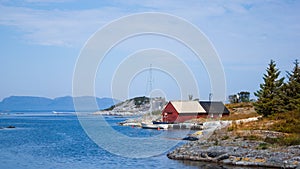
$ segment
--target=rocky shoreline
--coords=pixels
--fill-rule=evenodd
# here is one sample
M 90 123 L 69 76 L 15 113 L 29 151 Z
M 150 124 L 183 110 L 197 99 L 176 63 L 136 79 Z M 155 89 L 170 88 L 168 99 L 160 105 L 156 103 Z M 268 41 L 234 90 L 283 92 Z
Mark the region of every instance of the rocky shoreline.
M 268 147 L 267 143 L 260 141 L 243 140 L 242 137 L 238 139 L 233 139 L 221 140 L 223 139 L 213 140 L 209 139 L 190 142 L 182 146 L 177 148 L 171 152 L 167 154 L 168 158 L 178 160 L 185 160 L 200 161 L 217 163 L 226 165 L 245 166 L 259 167 L 276 168 L 295 168 L 300 169 L 300 145 L 295 146 L 283 147 Z

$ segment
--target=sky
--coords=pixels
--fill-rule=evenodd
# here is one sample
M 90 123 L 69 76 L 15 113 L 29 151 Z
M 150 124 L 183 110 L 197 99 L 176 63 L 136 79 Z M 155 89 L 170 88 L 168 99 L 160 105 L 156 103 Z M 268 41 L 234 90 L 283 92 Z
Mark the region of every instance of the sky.
M 271 59 L 275 60 L 282 76 L 286 76 L 286 71 L 292 71 L 294 59 L 300 59 L 300 1 L 292 0 L 244 0 L 228 1 L 214 0 L 210 1 L 194 0 L 185 1 L 175 0 L 154 1 L 150 0 L 130 0 L 126 1 L 106 0 L 96 1 L 86 0 L 0 0 L 0 75 L 1 79 L 0 100 L 10 96 L 40 96 L 54 98 L 73 94 L 73 79 L 79 57 L 88 41 L 98 31 L 115 21 L 126 16 L 148 12 L 162 13 L 178 17 L 193 25 L 205 35 L 217 53 L 224 72 L 226 84 L 219 87 L 226 89 L 225 96 L 243 91 L 249 91 L 253 99 L 253 92 L 258 90 L 267 66 Z M 186 99 L 191 94 L 202 100 L 207 100 L 211 89 L 210 75 L 205 64 L 188 48 L 174 39 L 156 34 L 144 34 L 126 39 L 113 47 L 98 65 L 94 80 L 94 94 L 99 97 L 116 97 L 123 100 L 124 96 L 119 97 L 112 93 L 125 90 L 127 97 L 143 95 L 163 96 L 170 100 Z M 122 69 L 123 76 L 116 76 L 124 64 L 133 68 L 144 63 L 149 65 L 134 72 L 126 82 L 123 78 L 127 73 L 126 69 Z M 175 60 L 179 69 L 171 73 L 161 68 L 170 65 L 175 65 Z M 189 71 L 194 81 L 179 79 L 185 76 L 184 72 Z M 179 92 L 182 86 L 187 87 L 189 83 L 194 90 Z M 152 55 L 147 51 L 151 51 L 158 55 Z M 160 54 L 155 53 L 159 48 Z M 139 61 L 131 58 L 140 58 Z M 159 22 L 153 27 L 159 26 Z M 120 26 L 120 31 L 124 27 Z

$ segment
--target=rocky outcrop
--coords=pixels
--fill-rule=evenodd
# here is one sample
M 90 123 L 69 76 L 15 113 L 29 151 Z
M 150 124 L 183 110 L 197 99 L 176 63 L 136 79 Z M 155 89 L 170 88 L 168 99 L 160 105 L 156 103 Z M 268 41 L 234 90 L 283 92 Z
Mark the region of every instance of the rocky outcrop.
M 258 141 L 236 140 L 235 143 L 228 144 L 221 142 L 214 142 L 202 141 L 190 142 L 182 146 L 167 154 L 168 158 L 172 159 L 181 160 L 189 160 L 210 162 L 221 163 L 228 165 L 248 166 L 263 167 L 286 168 L 295 168 L 300 167 L 300 145 L 296 146 L 292 146 L 278 149 L 261 149 L 262 145 L 266 144 L 266 143 Z
M 12 129 L 17 128 L 15 126 L 11 125 L 8 126 L 4 128 L 5 127 L 0 127 L 0 129 Z

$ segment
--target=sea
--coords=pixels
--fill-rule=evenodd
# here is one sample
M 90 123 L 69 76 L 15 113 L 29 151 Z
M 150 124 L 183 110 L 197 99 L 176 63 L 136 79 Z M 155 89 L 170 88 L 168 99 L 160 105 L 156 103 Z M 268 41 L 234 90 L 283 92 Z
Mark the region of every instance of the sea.
M 180 141 L 183 132 L 188 132 L 180 130 L 163 130 L 143 129 L 131 126 L 119 126 L 118 123 L 132 117 L 106 116 L 102 118 L 117 132 L 121 133 L 128 136 L 137 138 L 142 137 L 146 139 L 164 133 L 169 137 L 159 137 L 164 141 L 168 140 L 173 143 L 175 140 L 177 144 L 161 153 L 140 158 L 136 157 L 133 158 L 114 153 L 94 141 L 87 133 L 80 122 L 76 114 L 72 113 L 53 114 L 52 112 L 33 113 L 25 112 L 27 113 L 17 112 L 19 113 L 1 114 L 0 118 L 0 169 L 88 169 L 117 168 L 127 169 L 128 168 L 140 168 L 144 169 L 163 168 L 173 169 L 180 168 L 234 168 L 230 166 L 224 166 L 217 164 L 187 161 L 181 161 L 168 159 L 166 155 L 168 152 L 181 145 L 187 143 L 187 141 Z M 123 140 L 117 140 L 115 139 L 110 146 L 119 145 L 123 145 Z M 123 148 L 125 153 L 127 148 L 129 153 L 135 145 L 133 144 Z M 148 150 L 152 145 L 148 143 L 145 146 Z M 13 125 L 16 128 L 6 128 Z

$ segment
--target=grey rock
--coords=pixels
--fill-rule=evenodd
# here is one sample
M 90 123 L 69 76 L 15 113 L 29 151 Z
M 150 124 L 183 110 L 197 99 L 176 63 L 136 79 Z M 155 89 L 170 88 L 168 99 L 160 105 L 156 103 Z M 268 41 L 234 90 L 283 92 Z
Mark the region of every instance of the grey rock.
M 216 146 L 210 142 L 200 141 L 196 141 L 182 146 L 167 154 L 168 158 L 180 160 L 186 160 L 201 161 L 214 162 L 226 164 L 246 166 L 268 167 L 291 168 L 300 168 L 300 146 L 292 146 L 283 148 L 279 151 L 268 150 L 259 150 L 255 149 L 261 142 L 248 141 L 236 141 L 235 144 L 227 143 L 224 146 L 223 143 L 219 144 L 223 146 Z M 242 147 L 237 145 L 244 145 Z M 243 144 L 239 143 L 243 142 Z

